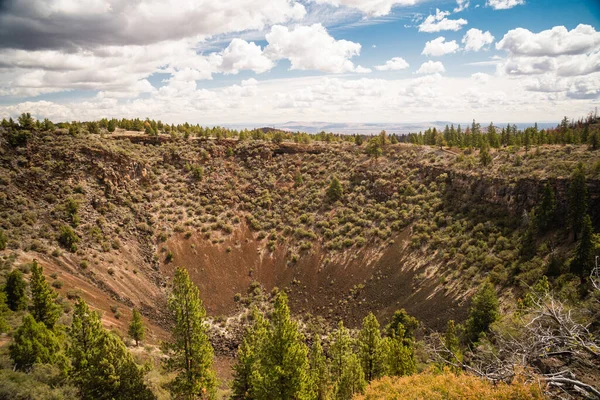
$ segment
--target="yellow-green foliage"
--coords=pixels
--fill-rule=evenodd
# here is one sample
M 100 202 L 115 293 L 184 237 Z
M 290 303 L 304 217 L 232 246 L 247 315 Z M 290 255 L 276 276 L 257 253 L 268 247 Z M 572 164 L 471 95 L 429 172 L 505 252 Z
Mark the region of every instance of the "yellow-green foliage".
M 356 396 L 354 400 L 394 400 L 398 399 L 409 400 L 415 399 L 440 400 L 466 399 L 489 400 L 510 400 L 545 399 L 537 385 L 524 383 L 520 381 L 516 381 L 511 384 L 500 383 L 495 385 L 486 380 L 465 374 L 456 375 L 448 370 L 439 374 L 428 372 L 410 376 L 400 377 L 386 377 L 372 382 L 367 388 L 364 395 Z

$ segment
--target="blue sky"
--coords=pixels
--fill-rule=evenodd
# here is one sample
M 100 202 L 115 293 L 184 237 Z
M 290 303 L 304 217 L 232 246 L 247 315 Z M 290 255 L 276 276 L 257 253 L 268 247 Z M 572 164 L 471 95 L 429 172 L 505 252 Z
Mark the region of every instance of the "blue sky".
M 106 117 L 148 117 L 170 122 L 190 122 L 206 124 L 283 124 L 288 121 L 325 121 L 341 123 L 408 123 L 442 120 L 462 122 L 475 118 L 482 121 L 556 122 L 566 115 L 577 119 L 598 105 L 600 94 L 600 2 L 593 0 L 460 0 L 456 1 L 382 0 L 255 0 L 151 1 L 129 2 L 125 0 L 8 0 L 0 9 L 0 112 L 7 117 L 29 110 L 38 118 L 48 117 L 54 120 L 82 120 Z

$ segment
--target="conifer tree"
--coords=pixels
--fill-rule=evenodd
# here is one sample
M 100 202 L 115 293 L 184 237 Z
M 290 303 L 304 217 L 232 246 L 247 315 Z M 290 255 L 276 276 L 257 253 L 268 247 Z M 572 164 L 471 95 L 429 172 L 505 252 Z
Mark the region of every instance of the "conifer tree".
M 354 138 L 354 141 L 355 145 L 360 146 L 363 144 L 363 139 L 361 135 L 356 134 Z
M 385 367 L 385 374 L 392 376 L 400 376 L 409 375 L 415 372 L 416 368 L 413 340 L 406 335 L 406 331 L 402 323 L 398 323 L 389 336 L 384 339 L 382 343 Z
M 536 242 L 538 227 L 537 219 L 534 209 L 528 214 L 528 226 L 525 232 L 524 236 L 522 240 L 521 251 L 521 255 L 525 260 L 529 260 L 535 256 L 537 248 L 537 242 Z
M 341 199 L 343 195 L 343 190 L 342 186 L 340 182 L 337 178 L 336 176 L 333 176 L 327 191 L 327 196 L 329 200 L 329 201 L 334 202 Z
M 65 367 L 66 363 L 66 359 L 60 350 L 60 342 L 51 330 L 50 330 L 41 322 L 36 322 L 31 314 L 26 314 L 23 319 L 23 323 L 17 330 L 14 336 L 13 342 L 9 347 L 9 355 L 13 362 L 16 369 L 22 371 L 28 371 L 32 368 L 34 364 L 56 364 Z
M 62 312 L 61 308 L 56 302 L 57 294 L 48 284 L 43 274 L 43 268 L 38 264 L 37 260 L 33 260 L 32 273 L 30 283 L 32 303 L 30 307 L 31 314 L 36 321 L 44 323 L 48 329 L 52 329 L 60 316 Z
M 577 275 L 582 279 L 590 275 L 594 265 L 594 237 L 593 228 L 590 216 L 586 214 L 583 221 L 583 227 L 581 233 L 581 237 L 577 246 L 575 256 L 571 262 L 570 267 L 572 273 Z
M 340 378 L 336 384 L 334 390 L 334 398 L 337 400 L 350 400 L 358 393 L 363 393 L 367 385 L 362 368 L 361 369 L 360 361 L 357 355 L 353 353 L 346 353 L 343 358 L 343 363 L 342 372 Z
M 16 268 L 7 275 L 4 291 L 6 294 L 6 303 L 11 311 L 16 311 L 27 308 L 26 284 L 23 278 L 22 272 Z
M 583 225 L 583 221 L 587 208 L 587 191 L 584 173 L 583 172 L 583 166 L 579 165 L 574 172 L 571 178 L 571 182 L 569 190 L 568 204 L 569 212 L 569 218 L 572 230 L 574 235 L 574 239 L 577 240 L 577 236 L 581 231 Z
M 489 152 L 489 146 L 486 142 L 481 146 L 480 153 L 480 161 L 483 166 L 487 166 L 491 164 L 492 162 L 492 158 Z
M 260 380 L 257 384 L 258 389 L 256 398 L 260 400 L 283 400 L 305 398 L 308 387 L 308 350 L 303 342 L 303 338 L 298 329 L 297 323 L 291 319 L 287 296 L 284 292 L 280 292 L 275 299 L 274 309 L 271 317 L 265 345 L 262 352 L 260 371 Z
M 174 342 L 167 345 L 169 357 L 166 364 L 168 369 L 178 373 L 171 385 L 171 391 L 177 397 L 211 399 L 215 398 L 216 379 L 213 367 L 214 352 L 207 335 L 205 324 L 206 312 L 200 298 L 198 287 L 190 280 L 187 270 L 177 267 L 173 282 L 173 289 L 168 304 L 169 308 L 174 320 L 173 338 Z
M 237 356 L 237 361 L 233 368 L 234 374 L 234 378 L 232 386 L 232 399 L 239 400 L 256 398 L 258 384 L 260 381 L 260 376 L 255 376 L 257 382 L 254 385 L 253 375 L 260 365 L 260 358 L 267 339 L 267 335 L 268 323 L 261 312 L 255 307 L 252 312 L 253 320 L 253 324 L 247 331 L 238 349 Z
M 498 319 L 499 315 L 499 305 L 497 296 L 493 286 L 489 281 L 486 281 L 479 289 L 473 297 L 471 306 L 466 324 L 468 339 L 473 343 L 478 341 L 482 333 L 488 332 L 490 325 Z
M 348 329 L 344 327 L 343 322 L 339 320 L 338 328 L 333 335 L 333 342 L 330 347 L 331 369 L 332 378 L 337 381 L 341 378 L 344 362 L 344 356 L 351 352 L 351 340 Z
M 134 308 L 132 315 L 132 319 L 130 322 L 128 329 L 128 333 L 131 338 L 135 340 L 137 347 L 139 344 L 139 342 L 143 340 L 145 336 L 145 328 L 142 319 L 141 314 L 138 310 Z
M 404 331 L 404 337 L 409 338 L 414 338 L 414 332 L 418 329 L 419 325 L 419 321 L 414 317 L 408 314 L 405 309 L 395 310 L 390 322 L 386 325 L 385 330 L 387 336 L 391 336 L 397 333 L 398 324 L 402 324 Z
M 446 347 L 447 353 L 444 357 L 447 361 L 452 363 L 463 362 L 463 356 L 460 347 L 460 343 L 455 324 L 454 320 L 449 320 L 447 324 L 447 328 L 443 338 L 445 349 Z
M 311 400 L 328 400 L 330 397 L 331 388 L 330 387 L 329 370 L 326 357 L 323 350 L 321 342 L 321 338 L 319 334 L 315 334 L 310 352 L 309 359 L 310 387 L 310 395 L 307 397 Z
M 8 238 L 4 231 L 0 227 L 0 250 L 5 250 L 7 245 L 8 239 Z
M 363 320 L 362 327 L 358 337 L 359 357 L 365 378 L 368 382 L 381 376 L 383 370 L 383 366 L 381 342 L 382 341 L 379 322 L 373 313 L 369 313 Z
M 135 363 L 132 357 L 121 340 L 115 335 L 105 330 L 102 326 L 98 313 L 91 311 L 85 301 L 79 299 L 75 305 L 72 324 L 69 330 L 71 345 L 68 350 L 68 354 L 71 360 L 71 368 L 70 375 L 72 380 L 79 389 L 82 399 L 131 400 L 147 400 L 155 398 L 151 391 L 145 385 L 143 379 L 143 372 Z
M 537 209 L 536 213 L 538 224 L 540 230 L 544 231 L 551 227 L 554 221 L 556 214 L 556 201 L 553 189 L 549 183 L 546 183 L 543 190 L 542 200 Z
M 366 152 L 371 158 L 376 160 L 380 156 L 382 155 L 382 146 L 381 141 L 379 137 L 373 137 L 367 142 Z

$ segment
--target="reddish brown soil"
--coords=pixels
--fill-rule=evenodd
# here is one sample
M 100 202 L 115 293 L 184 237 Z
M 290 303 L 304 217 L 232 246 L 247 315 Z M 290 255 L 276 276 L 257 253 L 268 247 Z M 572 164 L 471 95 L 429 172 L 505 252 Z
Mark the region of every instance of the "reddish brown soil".
M 462 320 L 467 312 L 463 294 L 448 293 L 442 288 L 435 273 L 431 273 L 432 266 L 420 265 L 418 259 L 413 259 L 406 248 L 410 230 L 400 233 L 395 239 L 395 243 L 383 249 L 366 246 L 360 250 L 352 249 L 343 254 L 330 255 L 323 251 L 318 245 L 307 251 L 301 253 L 297 263 L 290 264 L 286 245 L 281 245 L 272 253 L 262 250 L 264 246 L 256 241 L 249 230 L 245 228 L 236 232 L 219 244 L 213 244 L 200 235 L 194 235 L 188 239 L 179 234 L 167 240 L 166 247 L 174 253 L 174 260 L 167 264 L 162 263 L 161 270 L 168 278 L 172 277 L 175 268 L 179 266 L 185 267 L 199 288 L 208 313 L 212 315 L 226 315 L 234 313 L 237 306 L 233 299 L 236 293 L 246 294 L 249 284 L 254 280 L 259 281 L 267 291 L 277 286 L 289 293 L 292 310 L 297 313 L 309 313 L 325 317 L 332 322 L 342 319 L 350 326 L 356 326 L 368 312 L 373 311 L 383 323 L 398 309 L 403 308 L 423 322 L 428 329 L 443 329 L 448 319 Z M 365 287 L 351 295 L 352 288 L 362 283 Z M 325 263 L 327 257 L 331 258 L 331 262 Z

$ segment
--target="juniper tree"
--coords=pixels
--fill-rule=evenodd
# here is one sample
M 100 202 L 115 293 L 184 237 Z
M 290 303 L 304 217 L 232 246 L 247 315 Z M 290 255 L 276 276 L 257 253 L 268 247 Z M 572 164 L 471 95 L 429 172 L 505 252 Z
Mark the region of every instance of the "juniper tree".
M 17 330 L 14 335 L 13 341 L 9 347 L 9 355 L 14 364 L 14 368 L 21 371 L 28 371 L 32 368 L 34 364 L 56 364 L 64 368 L 66 364 L 66 360 L 61 351 L 60 342 L 53 332 L 49 329 L 41 322 L 36 322 L 31 314 L 26 314 L 23 318 L 22 324 Z
M 214 352 L 207 335 L 205 326 L 206 312 L 200 298 L 197 286 L 191 282 L 187 271 L 181 268 L 177 268 L 174 276 L 172 293 L 168 302 L 168 306 L 174 321 L 173 342 L 166 345 L 169 357 L 166 362 L 167 370 L 178 373 L 170 385 L 171 391 L 175 397 L 190 399 L 196 398 L 209 399 L 215 399 L 216 379 L 213 367 Z
M 0 227 L 0 250 L 5 250 L 7 245 L 8 239 L 8 238 L 5 232 Z
M 358 341 L 359 355 L 360 362 L 366 379 L 368 382 L 381 376 L 383 370 L 382 347 L 382 341 L 379 322 L 373 313 L 369 313 L 363 320 L 362 324 L 362 328 L 359 333 Z
M 57 294 L 48 284 L 43 274 L 43 268 L 38 264 L 37 260 L 34 260 L 31 272 L 30 286 L 31 290 L 31 302 L 30 311 L 34 319 L 38 322 L 44 323 L 47 328 L 52 329 L 56 323 L 62 312 L 61 308 L 56 302 Z
M 336 176 L 333 176 L 327 191 L 327 196 L 329 200 L 329 201 L 333 202 L 337 201 L 341 199 L 343 195 L 343 190 L 342 186 L 340 182 Z
M 498 307 L 499 308 L 498 299 L 493 285 L 487 280 L 479 289 L 473 297 L 471 306 L 466 324 L 467 336 L 469 340 L 473 343 L 478 341 L 482 333 L 488 332 L 490 325 L 498 319 L 499 315 Z
M 128 333 L 131 338 L 135 340 L 137 347 L 139 344 L 139 342 L 143 340 L 145 336 L 145 328 L 142 319 L 141 314 L 138 310 L 134 308 L 132 315 L 132 319 L 130 322 L 128 329 Z
M 247 331 L 238 349 L 237 356 L 237 361 L 233 368 L 234 376 L 232 387 L 232 399 L 240 400 L 245 399 L 252 399 L 256 398 L 258 385 L 260 382 L 260 375 L 252 376 L 259 368 L 263 349 L 267 340 L 267 335 L 268 323 L 261 312 L 255 307 L 252 312 L 253 320 L 253 324 Z
M 79 389 L 82 399 L 131 400 L 146 400 L 155 398 L 151 391 L 147 388 L 143 380 L 143 371 L 135 363 L 132 357 L 121 340 L 115 335 L 105 330 L 102 326 L 98 313 L 90 310 L 85 301 L 79 299 L 75 305 L 72 322 L 69 332 L 71 343 L 67 353 L 71 360 L 70 378 Z
M 569 190 L 568 202 L 569 218 L 572 230 L 574 235 L 574 239 L 577 240 L 577 236 L 581 231 L 583 225 L 583 221 L 587 208 L 587 192 L 585 178 L 583 171 L 583 166 L 579 165 L 572 175 Z
M 287 296 L 284 292 L 280 292 L 275 299 L 274 309 L 272 314 L 265 344 L 262 353 L 259 371 L 260 377 L 256 398 L 260 400 L 282 400 L 302 398 L 306 396 L 308 381 L 308 350 L 303 342 L 303 338 L 298 329 L 297 323 L 291 319 L 290 312 L 287 302 Z
M 7 275 L 4 291 L 6 294 L 6 303 L 11 311 L 16 311 L 27 308 L 26 284 L 23 278 L 23 275 L 20 270 L 15 269 Z

